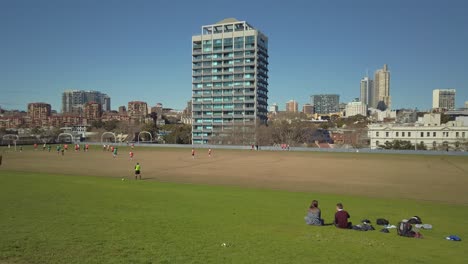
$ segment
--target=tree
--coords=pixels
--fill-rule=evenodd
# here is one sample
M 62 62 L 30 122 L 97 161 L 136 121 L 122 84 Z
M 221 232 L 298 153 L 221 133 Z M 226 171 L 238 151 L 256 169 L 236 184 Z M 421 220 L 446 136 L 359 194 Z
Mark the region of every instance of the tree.
M 165 142 L 169 144 L 191 144 L 192 137 L 191 136 L 191 126 L 186 124 L 170 124 L 162 127 L 161 130 L 170 131 L 169 133 L 163 136 Z

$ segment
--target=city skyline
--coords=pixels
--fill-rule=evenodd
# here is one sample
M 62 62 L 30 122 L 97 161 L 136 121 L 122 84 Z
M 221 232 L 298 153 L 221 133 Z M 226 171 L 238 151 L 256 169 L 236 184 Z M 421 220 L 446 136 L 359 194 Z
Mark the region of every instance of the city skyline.
M 466 49 L 468 36 L 463 27 L 468 21 L 463 12 L 468 5 L 462 1 L 455 1 L 448 5 L 433 3 L 422 6 L 417 2 L 394 1 L 383 8 L 370 1 L 334 3 L 295 1 L 285 9 L 282 5 L 271 4 L 265 14 L 254 11 L 264 5 L 260 2 L 245 2 L 226 11 L 222 3 L 202 17 L 197 15 L 206 5 L 188 4 L 180 7 L 175 3 L 158 3 L 143 0 L 139 6 L 128 3 L 87 2 L 67 3 L 60 1 L 14 1 L 3 4 L 0 27 L 7 41 L 0 43 L 0 88 L 1 92 L 0 104 L 1 108 L 25 110 L 29 102 L 46 102 L 59 111 L 62 92 L 70 89 L 97 90 L 112 96 L 112 110 L 133 100 L 145 100 L 151 105 L 161 102 L 176 109 L 183 109 L 191 96 L 191 75 L 190 48 L 186 40 L 199 31 L 199 26 L 230 17 L 248 21 L 270 36 L 270 66 L 269 105 L 277 101 L 281 106 L 292 97 L 302 106 L 311 94 L 339 94 L 343 102 L 349 102 L 359 95 L 359 83 L 366 69 L 378 69 L 383 64 L 390 64 L 392 73 L 392 109 L 409 108 L 431 109 L 432 90 L 445 87 L 457 88 L 456 107 L 461 107 L 468 98 L 468 78 L 464 73 L 464 63 L 468 58 Z M 374 18 L 388 19 L 388 23 L 368 23 L 374 19 L 354 16 L 355 11 L 364 9 Z M 363 37 L 362 30 L 376 32 L 383 26 L 386 33 L 376 38 L 371 33 Z M 162 40 L 156 35 L 159 31 L 168 32 Z M 285 17 L 289 18 L 287 22 L 270 17 Z M 181 18 L 173 19 L 175 12 Z M 245 4 L 253 7 L 245 10 Z M 383 11 L 374 15 L 376 9 Z

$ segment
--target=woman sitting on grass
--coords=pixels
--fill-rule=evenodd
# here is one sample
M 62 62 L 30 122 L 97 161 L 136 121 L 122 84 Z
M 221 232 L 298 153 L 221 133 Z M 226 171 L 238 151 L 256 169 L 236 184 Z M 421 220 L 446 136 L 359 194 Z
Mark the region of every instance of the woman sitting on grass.
M 315 225 L 319 226 L 323 225 L 324 222 L 322 218 L 321 220 L 321 211 L 318 207 L 318 202 L 317 200 L 313 200 L 308 210 L 307 216 L 304 217 L 305 220 L 308 225 Z

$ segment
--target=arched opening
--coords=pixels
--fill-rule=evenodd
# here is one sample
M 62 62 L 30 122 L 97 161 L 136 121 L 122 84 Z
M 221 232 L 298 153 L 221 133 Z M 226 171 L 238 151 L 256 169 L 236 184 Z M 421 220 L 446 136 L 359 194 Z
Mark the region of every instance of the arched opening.
M 111 132 L 104 132 L 101 136 L 101 143 L 108 142 L 110 141 L 108 140 L 113 138 L 113 143 L 117 142 L 116 141 L 116 137 L 115 133 Z M 104 139 L 107 139 L 107 141 L 104 141 Z M 112 142 L 111 140 L 110 142 Z
M 64 137 L 63 142 L 68 143 L 74 143 L 74 138 L 72 134 L 68 133 L 60 133 L 57 138 L 57 143 L 61 143 L 62 141 L 61 142 L 61 137 Z M 67 140 L 69 141 L 65 140 L 67 135 L 71 139 Z
M 143 142 L 152 142 L 153 140 L 153 138 L 150 132 L 146 131 L 142 131 L 138 133 L 138 140 L 137 138 L 138 143 Z M 140 140 L 140 137 L 142 134 L 147 135 L 149 135 L 150 140 L 148 141 Z

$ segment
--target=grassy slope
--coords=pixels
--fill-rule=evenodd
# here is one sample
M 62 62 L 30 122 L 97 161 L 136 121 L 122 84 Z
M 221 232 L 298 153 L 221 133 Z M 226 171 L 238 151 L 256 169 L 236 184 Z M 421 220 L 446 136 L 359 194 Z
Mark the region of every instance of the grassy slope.
M 468 239 L 467 223 L 468 215 L 467 207 L 462 205 L 441 205 L 423 202 L 356 197 L 227 187 L 162 183 L 151 181 L 123 181 L 112 178 L 90 177 L 77 177 L 0 171 L 0 262 L 37 263 L 270 263 L 373 263 L 382 262 L 403 263 L 463 263 L 466 259 L 464 242 L 458 243 L 444 240 L 445 235 L 456 234 Z M 376 217 L 385 217 L 392 222 L 418 214 L 425 222 L 433 224 L 435 230 L 423 231 L 425 238 L 420 240 L 397 237 L 394 230 L 388 235 L 377 231 L 365 232 L 338 230 L 331 226 L 321 227 L 306 226 L 303 221 L 305 209 L 312 198 L 319 200 L 326 222 L 331 222 L 335 202 L 342 201 L 355 223 L 366 217 L 375 222 Z M 220 243 L 227 243 L 229 247 L 222 247 Z

